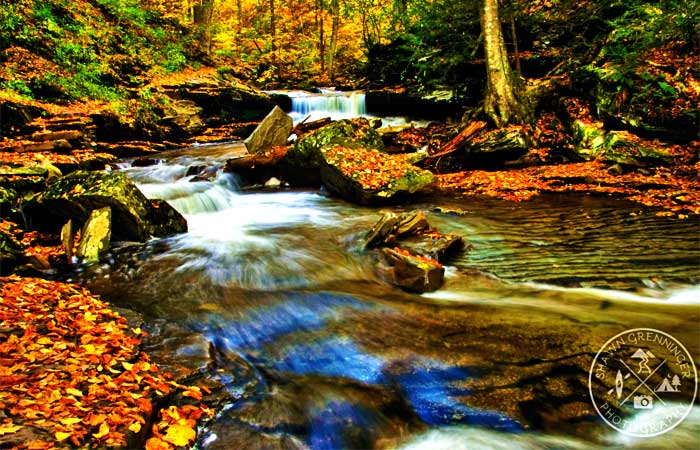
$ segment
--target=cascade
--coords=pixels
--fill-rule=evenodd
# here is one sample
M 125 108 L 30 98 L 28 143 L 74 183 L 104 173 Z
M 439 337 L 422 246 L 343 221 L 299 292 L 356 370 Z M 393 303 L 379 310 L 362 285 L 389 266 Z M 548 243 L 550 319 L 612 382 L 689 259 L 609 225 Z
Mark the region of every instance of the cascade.
M 344 92 L 326 91 L 319 94 L 313 94 L 302 92 L 295 92 L 289 94 L 292 100 L 292 110 L 290 114 L 295 121 L 300 121 L 310 115 L 310 120 L 319 119 L 325 117 L 329 117 L 334 120 L 346 118 L 366 116 L 365 93 L 356 91 L 350 92 Z

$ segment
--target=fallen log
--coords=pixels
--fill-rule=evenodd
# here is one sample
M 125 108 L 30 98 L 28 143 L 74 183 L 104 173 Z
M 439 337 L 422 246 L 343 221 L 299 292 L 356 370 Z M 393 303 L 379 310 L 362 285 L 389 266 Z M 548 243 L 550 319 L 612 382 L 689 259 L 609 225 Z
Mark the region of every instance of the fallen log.
M 296 134 L 298 138 L 311 131 L 315 130 L 331 123 L 332 121 L 330 117 L 323 118 L 309 122 L 306 122 L 310 116 L 307 116 L 303 121 L 299 123 L 292 129 L 291 133 Z
M 430 165 L 435 163 L 440 158 L 456 151 L 463 147 L 467 142 L 487 127 L 486 122 L 480 121 L 475 121 L 465 128 L 456 136 L 446 144 L 436 153 L 430 156 L 424 160 L 424 165 Z

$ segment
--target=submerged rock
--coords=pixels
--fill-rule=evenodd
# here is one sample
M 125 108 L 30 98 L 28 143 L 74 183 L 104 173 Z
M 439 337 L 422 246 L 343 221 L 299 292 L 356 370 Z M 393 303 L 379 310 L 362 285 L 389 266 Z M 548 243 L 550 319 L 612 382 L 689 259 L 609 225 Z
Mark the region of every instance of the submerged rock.
M 282 146 L 286 144 L 292 129 L 293 123 L 292 118 L 276 105 L 252 133 L 244 142 L 247 148 L 250 153 L 257 153 L 268 150 L 275 146 Z
M 159 200 L 149 200 L 124 173 L 111 173 L 78 171 L 59 179 L 48 185 L 45 191 L 36 196 L 26 204 L 24 211 L 31 223 L 38 228 L 56 232 L 67 220 L 72 219 L 76 222 L 83 223 L 88 219 L 91 210 L 110 207 L 112 214 L 112 233 L 116 239 L 144 241 L 152 237 L 162 237 L 187 231 L 187 224 L 184 218 L 166 202 Z

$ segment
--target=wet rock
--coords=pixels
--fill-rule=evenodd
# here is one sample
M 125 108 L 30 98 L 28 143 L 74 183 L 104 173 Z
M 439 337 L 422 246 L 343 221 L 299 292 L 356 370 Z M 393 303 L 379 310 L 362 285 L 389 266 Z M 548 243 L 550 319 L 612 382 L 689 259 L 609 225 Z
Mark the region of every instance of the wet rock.
M 200 376 L 212 362 L 210 355 L 210 342 L 200 333 L 191 333 L 181 329 L 166 329 L 164 337 L 160 342 L 147 346 L 148 352 L 152 359 L 157 362 L 161 369 L 172 374 L 175 379 L 181 381 L 191 380 Z
M 133 161 L 132 164 L 133 167 L 149 167 L 155 165 L 159 163 L 158 159 L 146 157 L 141 157 L 143 158 L 138 158 Z
M 287 147 L 278 146 L 266 151 L 261 152 L 254 154 L 248 154 L 227 160 L 224 170 L 228 172 L 233 172 L 238 174 L 246 181 L 250 183 L 263 183 L 272 177 L 281 178 L 279 167 L 283 158 L 288 151 Z
M 499 129 L 484 133 L 472 139 L 467 146 L 465 160 L 467 165 L 473 167 L 501 167 L 508 161 L 515 160 L 523 156 L 531 146 L 532 142 L 529 135 L 523 127 L 515 126 Z
M 443 234 L 431 228 L 423 211 L 414 211 L 399 215 L 392 213 L 386 213 L 368 232 L 365 237 L 365 249 L 388 247 L 395 247 L 410 253 L 435 260 L 443 263 L 451 256 L 464 248 L 464 241 L 462 237 L 448 234 Z
M 320 172 L 322 182 L 328 191 L 346 200 L 363 205 L 375 205 L 388 203 L 403 199 L 409 195 L 418 192 L 431 185 L 436 177 L 430 172 L 414 166 L 408 162 L 400 155 L 391 155 L 372 149 L 357 148 L 336 146 L 321 149 L 322 162 Z M 359 167 L 363 167 L 369 162 L 369 167 L 361 169 Z
M 87 262 L 97 262 L 101 256 L 109 250 L 111 235 L 111 210 L 109 206 L 104 208 L 93 210 L 84 225 L 81 234 L 81 239 L 76 251 L 76 256 Z
M 424 231 L 430 227 L 425 214 L 421 211 L 398 215 L 390 212 L 383 215 L 381 219 L 368 232 L 365 237 L 365 248 L 376 248 L 395 244 L 397 239 Z
M 442 263 L 449 259 L 450 257 L 463 249 L 465 245 L 462 237 L 455 235 L 447 234 L 443 234 L 433 231 L 431 232 L 421 233 L 404 238 L 397 243 L 397 247 L 408 252 L 435 260 Z
M 384 151 L 384 146 L 381 137 L 370 125 L 366 119 L 353 119 L 336 121 L 304 136 L 296 142 L 286 154 L 281 162 L 284 179 L 294 186 L 310 186 L 317 187 L 321 180 L 320 171 L 324 158 L 321 152 L 322 148 L 335 145 L 340 145 L 350 148 L 364 148 Z
M 292 118 L 276 105 L 252 133 L 244 142 L 249 152 L 254 154 L 268 150 L 275 146 L 284 146 L 291 132 L 293 123 Z
M 432 262 L 429 260 L 384 247 L 381 251 L 384 260 L 384 264 L 380 264 L 377 268 L 379 275 L 387 281 L 409 291 L 422 293 L 435 291 L 441 287 L 444 281 L 444 267 L 436 262 Z
M 57 232 L 60 226 L 70 219 L 84 224 L 92 210 L 110 206 L 112 213 L 112 233 L 116 239 L 144 241 L 152 237 L 162 237 L 187 231 L 187 225 L 185 219 L 167 203 L 163 201 L 147 199 L 130 179 L 123 173 L 111 173 L 78 171 L 54 181 L 40 194 L 27 203 L 24 210 L 31 223 L 41 229 Z

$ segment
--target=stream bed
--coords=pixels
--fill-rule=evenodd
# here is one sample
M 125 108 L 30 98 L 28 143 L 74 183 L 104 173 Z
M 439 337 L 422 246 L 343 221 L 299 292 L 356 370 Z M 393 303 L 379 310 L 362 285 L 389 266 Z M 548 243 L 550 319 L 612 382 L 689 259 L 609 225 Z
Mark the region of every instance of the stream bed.
M 123 168 L 149 197 L 166 199 L 188 219 L 189 233 L 142 244 L 126 245 L 113 253 L 111 263 L 86 269 L 74 277 L 114 304 L 141 312 L 150 336 L 146 347 L 160 365 L 176 372 L 188 364 L 227 389 L 214 420 L 200 433 L 199 449 L 252 449 L 275 448 L 343 449 L 388 448 L 418 449 L 697 448 L 700 413 L 696 406 L 684 422 L 669 433 L 648 439 L 631 439 L 604 425 L 591 405 L 587 384 L 592 359 L 606 340 L 625 329 L 645 327 L 663 330 L 683 342 L 695 359 L 700 355 L 699 233 L 697 221 L 662 218 L 631 203 L 584 196 L 546 197 L 518 204 L 493 200 L 423 197 L 411 205 L 382 208 L 360 207 L 310 191 L 241 191 L 234 176 L 220 172 L 214 180 L 193 182 L 185 175 L 190 165 L 220 166 L 238 146 L 201 146 L 168 155 L 160 165 Z M 400 211 L 424 209 L 432 225 L 444 232 L 462 235 L 470 246 L 449 264 L 444 288 L 425 295 L 407 293 L 384 283 L 374 272 L 374 256 L 362 250 L 362 236 L 385 211 Z M 219 364 L 211 369 L 212 353 Z

